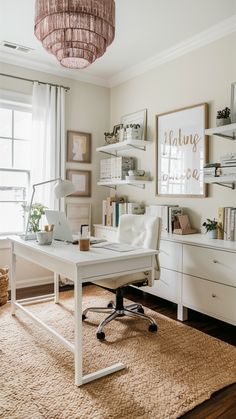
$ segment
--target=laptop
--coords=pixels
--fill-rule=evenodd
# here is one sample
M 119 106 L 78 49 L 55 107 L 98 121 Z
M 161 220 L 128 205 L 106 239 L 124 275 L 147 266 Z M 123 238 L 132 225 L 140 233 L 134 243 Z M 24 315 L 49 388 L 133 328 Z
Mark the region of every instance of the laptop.
M 79 239 L 79 235 L 73 235 L 68 222 L 65 212 L 58 211 L 52 210 L 45 210 L 45 214 L 48 222 L 50 224 L 54 224 L 54 239 L 73 243 L 75 241 Z

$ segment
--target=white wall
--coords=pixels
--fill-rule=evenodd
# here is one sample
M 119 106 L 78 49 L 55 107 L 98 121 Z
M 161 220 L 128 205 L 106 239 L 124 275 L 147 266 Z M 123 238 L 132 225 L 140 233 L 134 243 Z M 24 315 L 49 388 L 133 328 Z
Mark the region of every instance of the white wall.
M 215 126 L 216 111 L 230 105 L 230 88 L 231 82 L 236 81 L 236 35 L 234 34 L 167 63 L 116 87 L 111 89 L 111 126 L 119 123 L 121 116 L 144 108 L 148 109 L 148 137 L 151 141 L 146 152 L 137 151 L 131 153 L 138 158 L 138 167 L 151 172 L 154 180 L 144 191 L 128 186 L 119 187 L 119 194 L 127 194 L 130 200 L 137 201 L 143 201 L 148 204 L 177 204 L 187 208 L 194 227 L 199 228 L 206 217 L 212 218 L 217 216 L 217 208 L 221 206 L 236 206 L 236 192 L 214 185 L 210 185 L 208 198 L 161 198 L 155 195 L 156 160 L 155 155 L 155 144 L 156 140 L 155 125 L 155 116 L 161 113 L 188 106 L 204 102 L 209 103 L 209 127 Z M 236 146 L 234 142 L 213 136 L 210 140 L 210 161 L 218 161 L 221 154 L 230 151 L 236 151 Z
M 89 202 L 92 206 L 92 223 L 99 223 L 101 219 L 101 202 L 103 198 L 107 196 L 107 191 L 103 188 L 97 187 L 97 180 L 99 176 L 99 157 L 95 150 L 97 146 L 103 144 L 104 132 L 109 128 L 110 120 L 110 93 L 108 88 L 93 85 L 55 76 L 45 73 L 31 70 L 16 66 L 0 63 L 0 72 L 26 78 L 55 83 L 70 87 L 70 91 L 66 92 L 66 130 L 71 130 L 88 132 L 92 133 L 92 164 L 87 164 L 71 163 L 66 165 L 67 168 L 75 168 L 83 170 L 92 170 L 92 193 L 91 198 L 67 198 L 67 202 Z M 22 282 L 26 278 L 41 277 L 40 283 L 47 282 L 50 273 L 40 268 L 36 270 L 32 264 L 23 264 L 19 260 L 18 279 Z M 0 76 L 0 89 L 4 89 L 27 94 L 32 94 L 32 84 L 28 82 L 23 81 Z M 10 246 L 4 241 L 1 246 L 5 249 L 0 249 L 0 265 L 9 264 L 9 251 L 5 248 Z

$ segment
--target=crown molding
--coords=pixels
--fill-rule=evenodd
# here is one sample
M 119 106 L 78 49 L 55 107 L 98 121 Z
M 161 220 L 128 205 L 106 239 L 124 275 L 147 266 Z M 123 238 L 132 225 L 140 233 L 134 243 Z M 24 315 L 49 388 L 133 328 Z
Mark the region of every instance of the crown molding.
M 168 62 L 176 59 L 188 53 L 220 39 L 236 31 L 236 13 L 234 15 L 188 39 L 146 60 L 119 73 L 108 79 L 103 78 L 90 75 L 85 72 L 78 72 L 74 73 L 73 70 L 64 69 L 61 67 L 57 67 L 35 59 L 5 52 L 0 49 L 0 62 L 18 66 L 37 71 L 41 71 L 47 73 L 72 80 L 79 81 L 105 87 L 114 87 L 142 74 L 160 66 Z
M 185 41 L 178 44 L 160 53 L 155 56 L 127 69 L 108 79 L 108 83 L 109 87 L 114 87 L 142 74 L 184 55 L 188 53 L 204 46 L 228 35 L 236 31 L 236 13 L 234 15 L 209 28 L 190 38 Z
M 72 80 L 79 81 L 96 85 L 105 87 L 109 87 L 107 80 L 100 77 L 93 76 L 86 73 L 79 72 L 73 73 L 73 70 L 64 69 L 59 67 L 59 69 L 51 65 L 31 58 L 31 59 L 14 54 L 8 53 L 4 51 L 0 50 L 0 62 L 5 64 L 9 64 L 18 66 L 37 71 L 39 71 L 54 75 Z

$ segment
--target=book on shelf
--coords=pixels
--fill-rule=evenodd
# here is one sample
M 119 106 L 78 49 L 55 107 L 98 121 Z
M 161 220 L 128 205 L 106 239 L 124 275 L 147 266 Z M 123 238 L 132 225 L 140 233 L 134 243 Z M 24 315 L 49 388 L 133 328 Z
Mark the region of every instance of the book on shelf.
M 151 205 L 146 208 L 146 214 L 148 215 L 157 216 L 161 218 L 162 220 L 162 231 L 166 231 L 167 232 L 172 233 L 174 228 L 174 222 L 177 216 L 183 214 L 183 208 L 182 208 L 177 205 Z
M 223 207 L 219 207 L 218 210 L 218 223 L 217 238 L 221 240 L 225 239 L 224 238 L 224 209 Z
M 135 167 L 135 159 L 132 157 L 127 157 L 122 156 L 118 157 L 112 157 L 108 159 L 102 159 L 100 162 L 100 181 L 119 180 L 124 180 L 129 170 L 133 170 Z
M 218 208 L 218 238 L 230 241 L 235 241 L 236 239 L 236 208 L 234 207 L 222 207 Z
M 102 201 L 102 224 L 106 226 L 118 227 L 119 223 L 119 217 L 123 214 L 135 214 L 137 215 L 145 213 L 145 206 L 140 203 L 126 202 L 128 198 L 121 196 L 123 197 L 114 196 L 116 197 L 109 197 Z

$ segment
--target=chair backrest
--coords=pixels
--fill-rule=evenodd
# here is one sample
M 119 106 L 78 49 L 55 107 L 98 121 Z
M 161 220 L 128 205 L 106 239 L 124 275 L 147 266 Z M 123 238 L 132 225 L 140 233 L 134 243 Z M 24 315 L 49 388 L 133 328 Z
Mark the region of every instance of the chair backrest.
M 155 249 L 159 249 L 160 238 L 161 224 L 161 220 L 159 217 L 143 215 L 128 215 L 121 215 L 119 222 L 119 226 L 117 236 L 117 240 L 124 243 L 131 244 L 144 248 Z

